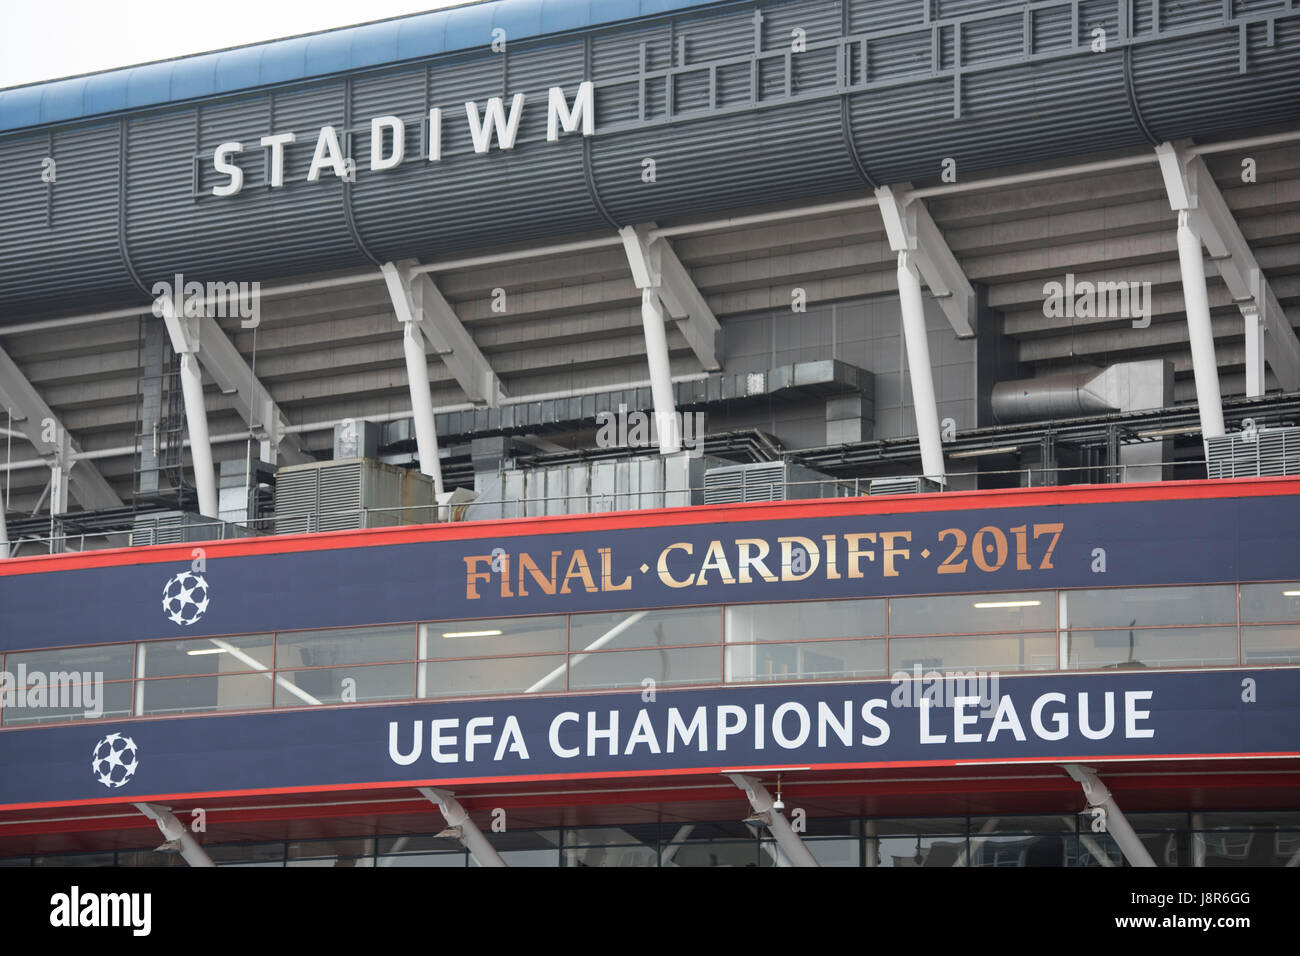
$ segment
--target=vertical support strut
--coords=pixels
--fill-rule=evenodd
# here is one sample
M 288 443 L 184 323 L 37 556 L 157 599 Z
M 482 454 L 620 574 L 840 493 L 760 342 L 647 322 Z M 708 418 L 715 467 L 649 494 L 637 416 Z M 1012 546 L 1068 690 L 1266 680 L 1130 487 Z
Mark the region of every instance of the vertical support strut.
M 1064 768 L 1071 777 L 1081 784 L 1089 807 L 1102 809 L 1105 813 L 1107 829 L 1132 867 L 1156 867 L 1155 862 L 1134 831 L 1108 789 L 1098 778 L 1094 769 L 1077 764 L 1065 764 Z
M 438 805 L 448 824 L 482 867 L 505 867 L 508 866 L 470 817 L 468 813 L 450 791 L 435 788 L 421 787 L 418 791 L 429 800 Z

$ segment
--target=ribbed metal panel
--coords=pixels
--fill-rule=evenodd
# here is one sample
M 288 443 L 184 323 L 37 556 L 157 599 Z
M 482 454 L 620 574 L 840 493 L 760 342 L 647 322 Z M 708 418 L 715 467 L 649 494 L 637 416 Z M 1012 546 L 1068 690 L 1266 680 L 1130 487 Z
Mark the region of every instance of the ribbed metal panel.
M 0 150 L 0 182 L 0 222 L 5 223 L 0 239 L 0 296 L 8 321 L 20 321 L 25 311 L 49 310 L 53 299 L 63 308 L 93 307 L 101 296 L 119 300 L 139 300 L 141 295 L 127 274 L 119 249 L 118 214 L 119 124 L 52 132 L 53 157 L 56 161 L 56 183 L 51 186 L 41 181 L 41 162 L 49 153 L 50 135 L 45 133 L 7 140 Z
M 1221 29 L 1133 50 L 1134 83 L 1144 117 L 1159 139 L 1217 138 L 1295 124 L 1300 103 L 1300 15 L 1276 21 L 1273 46 L 1267 46 L 1267 27 L 1263 22 L 1247 28 L 1246 73 L 1239 72 L 1240 56 L 1239 31 Z
M 1148 137 L 1201 140 L 1300 124 L 1300 13 L 1274 0 L 1081 1 L 1052 5 L 966 0 L 837 0 L 763 1 L 762 55 L 754 60 L 754 6 L 723 5 L 594 31 L 510 44 L 506 54 L 475 50 L 400 65 L 133 115 L 127 123 L 125 179 L 120 187 L 118 123 L 53 132 L 59 179 L 52 191 L 38 176 L 49 135 L 12 134 L 0 140 L 0 211 L 7 228 L 0 240 L 0 323 L 84 305 L 106 308 L 143 301 L 122 255 L 123 239 L 141 279 L 266 280 L 374 265 L 362 247 L 377 259 L 453 256 L 470 249 L 609 230 L 605 215 L 624 224 L 820 198 L 865 189 L 853 152 L 876 183 L 934 180 L 945 157 L 955 158 L 962 177 L 983 169 L 1149 147 Z M 527 100 L 515 150 L 473 153 L 463 103 L 521 92 Z M 597 136 L 546 142 L 547 90 L 562 84 L 571 98 L 587 75 L 597 83 Z M 357 182 L 305 181 L 320 126 L 349 122 Z M 407 122 L 406 161 L 400 169 L 374 173 L 368 167 L 370 119 L 391 112 Z M 212 150 L 225 141 L 244 142 L 245 189 L 236 197 L 213 197 Z M 288 130 L 299 139 L 286 153 L 285 186 L 268 189 L 259 137 Z M 444 110 L 442 161 L 426 162 L 420 125 L 431 105 Z M 1113 44 L 1105 53 L 1090 53 L 1091 32 L 1101 27 Z M 788 56 L 794 30 L 805 31 L 808 52 Z M 119 234 L 119 189 L 125 189 L 124 236 Z M 646 159 L 655 161 L 656 182 L 641 178 Z M 627 7 L 629 16 L 649 14 L 642 2 Z M 846 19 L 853 43 L 840 45 Z

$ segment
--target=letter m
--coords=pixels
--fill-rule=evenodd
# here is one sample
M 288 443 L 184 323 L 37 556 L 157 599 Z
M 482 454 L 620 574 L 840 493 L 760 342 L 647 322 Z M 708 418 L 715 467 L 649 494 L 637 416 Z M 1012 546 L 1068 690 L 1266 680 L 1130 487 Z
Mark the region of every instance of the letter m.
M 592 81 L 583 81 L 579 86 L 572 111 L 570 110 L 562 87 L 551 87 L 549 91 L 548 128 L 547 140 L 552 141 L 558 140 L 561 126 L 564 132 L 574 132 L 581 120 L 583 136 L 594 136 L 594 89 Z
M 209 300 L 215 303 L 215 316 L 223 318 L 233 317 L 238 314 L 242 297 L 238 283 L 233 282 L 208 282 L 207 287 L 207 293 Z
M 1097 286 L 1097 293 L 1098 315 L 1110 318 L 1129 318 L 1129 287 L 1127 282 L 1098 281 Z

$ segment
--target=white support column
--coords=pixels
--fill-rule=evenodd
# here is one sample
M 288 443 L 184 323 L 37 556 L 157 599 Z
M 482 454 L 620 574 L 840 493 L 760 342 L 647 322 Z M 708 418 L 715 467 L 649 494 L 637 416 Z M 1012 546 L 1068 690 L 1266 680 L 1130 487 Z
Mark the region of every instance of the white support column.
M 215 867 L 215 864 L 185 825 L 178 820 L 168 807 L 146 803 L 135 803 L 135 807 L 148 818 L 154 821 L 169 844 L 177 849 L 181 855 L 191 867 Z
M 919 275 L 908 251 L 899 251 L 897 271 L 903 331 L 906 346 L 923 472 L 926 477 L 941 484 L 945 483 L 945 469 L 926 327 Z
M 410 289 L 402 272 L 392 263 L 385 263 L 382 268 L 398 320 L 403 326 L 403 343 L 421 473 L 433 477 L 436 495 L 441 497 L 444 493 L 428 369 L 424 336 L 419 327 L 421 318 L 411 298 Z
M 481 867 L 506 867 L 507 865 L 496 850 L 488 841 L 463 807 L 450 791 L 434 788 L 419 788 L 419 792 L 429 800 L 438 805 L 447 822 Z
M 415 260 L 403 260 L 382 266 L 395 307 L 400 309 L 394 289 L 395 283 L 401 287 L 409 313 L 429 345 L 456 379 L 470 402 L 497 408 L 506 392 L 494 370 L 429 274 L 420 270 L 420 264 Z
M 1221 395 L 1200 238 L 1191 225 L 1189 210 L 1180 210 L 1178 217 L 1177 240 L 1199 412 L 1204 439 L 1222 436 L 1225 432 Z
M 1190 225 L 1207 250 L 1243 318 L 1246 349 L 1247 396 L 1262 396 L 1266 390 L 1265 367 L 1271 368 L 1284 391 L 1300 390 L 1300 341 L 1261 270 L 1231 210 L 1202 157 L 1165 142 L 1155 149 L 1173 210 L 1189 212 Z
M 1107 831 L 1114 839 L 1132 867 L 1156 867 L 1155 862 L 1134 831 L 1108 789 L 1099 779 L 1094 769 L 1076 764 L 1065 764 L 1064 768 L 1071 777 L 1081 784 L 1089 808 L 1100 808 L 1104 811 Z
M 922 201 L 906 193 L 911 184 L 901 184 L 899 194 L 890 187 L 879 187 L 875 193 L 891 249 L 899 255 L 897 271 L 903 336 L 905 341 L 923 471 L 926 477 L 941 484 L 947 483 L 921 288 L 923 278 L 960 339 L 974 336 L 976 298 L 972 287 Z
M 178 316 L 170 296 L 161 296 L 155 303 L 155 313 L 164 319 L 173 349 L 181 358 L 180 375 L 200 514 L 213 519 L 219 518 L 219 506 L 213 459 L 208 427 L 202 380 L 202 371 L 198 358 L 200 346 L 200 319 L 196 317 Z
M 756 815 L 761 818 L 792 865 L 798 867 L 819 867 L 818 863 L 799 836 L 795 834 L 782 813 L 774 807 L 774 802 L 769 792 L 757 778 L 743 773 L 726 773 L 727 777 L 739 788 L 745 792 Z
M 620 230 L 636 287 L 642 291 L 642 320 L 654 407 L 655 420 L 661 454 L 673 454 L 681 449 L 665 329 L 665 315 L 661 292 L 663 285 L 662 246 L 647 239 L 649 226 L 636 227 L 628 226 Z

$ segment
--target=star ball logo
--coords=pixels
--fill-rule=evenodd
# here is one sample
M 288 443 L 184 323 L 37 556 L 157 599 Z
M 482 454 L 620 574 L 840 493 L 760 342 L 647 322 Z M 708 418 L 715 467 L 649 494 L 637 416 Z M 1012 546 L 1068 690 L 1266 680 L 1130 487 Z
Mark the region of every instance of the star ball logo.
M 187 569 L 169 579 L 164 588 L 162 607 L 168 618 L 177 625 L 186 626 L 192 625 L 202 618 L 208 608 L 210 600 L 210 593 L 208 584 L 203 576 Z
M 138 748 L 133 739 L 120 733 L 111 733 L 97 743 L 92 755 L 92 771 L 100 783 L 111 789 L 120 788 L 128 782 L 138 768 Z

